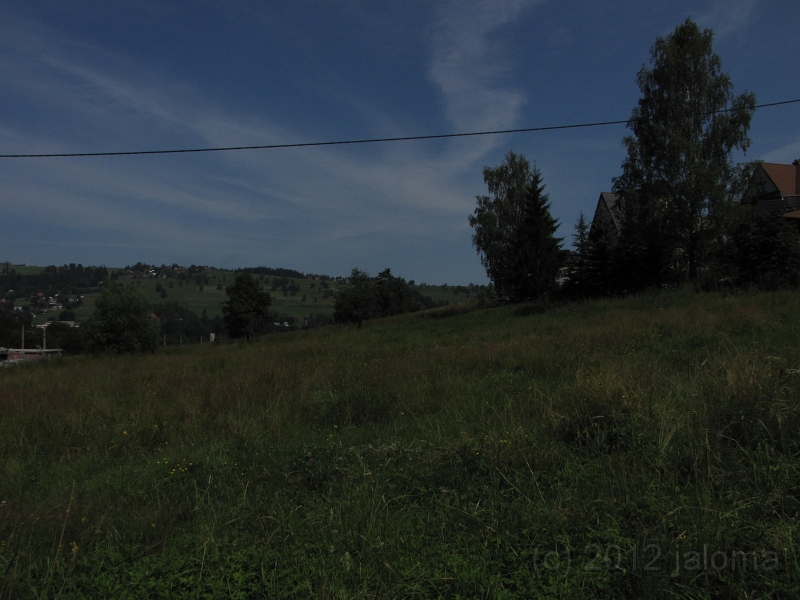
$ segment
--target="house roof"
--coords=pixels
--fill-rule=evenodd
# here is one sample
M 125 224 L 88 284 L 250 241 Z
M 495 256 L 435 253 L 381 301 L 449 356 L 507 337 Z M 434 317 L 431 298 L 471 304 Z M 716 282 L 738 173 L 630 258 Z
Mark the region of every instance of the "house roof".
M 619 201 L 618 195 L 610 192 L 601 192 L 599 201 L 605 202 L 614 224 L 617 231 L 621 231 L 621 219 Z
M 788 196 L 798 194 L 797 185 L 797 171 L 800 165 L 768 163 L 761 163 L 764 170 L 779 190 L 782 196 Z
M 596 209 L 589 228 L 589 234 L 600 224 L 604 227 L 609 227 L 613 226 L 613 230 L 607 232 L 615 237 L 621 233 L 622 225 L 621 205 L 618 195 L 610 192 L 601 192 L 597 202 Z M 608 222 L 609 218 L 611 222 Z

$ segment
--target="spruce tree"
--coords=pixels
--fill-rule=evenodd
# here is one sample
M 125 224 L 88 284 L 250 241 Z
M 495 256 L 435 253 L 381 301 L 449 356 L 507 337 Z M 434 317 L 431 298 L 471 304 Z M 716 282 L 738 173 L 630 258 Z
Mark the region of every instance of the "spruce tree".
M 488 275 L 500 295 L 516 301 L 539 297 L 553 289 L 560 264 L 559 254 L 562 238 L 554 237 L 559 223 L 550 215 L 550 204 L 541 173 L 535 165 L 531 166 L 525 157 L 509 151 L 503 164 L 494 168 L 484 167 L 484 180 L 491 196 L 477 196 L 477 208 L 468 219 L 474 230 L 473 241 Z
M 586 294 L 586 265 L 588 250 L 588 235 L 590 226 L 583 211 L 580 211 L 578 220 L 575 224 L 575 231 L 573 235 L 573 254 L 574 260 L 569 274 L 569 278 L 565 285 L 565 291 L 570 294 L 575 295 L 582 296 Z

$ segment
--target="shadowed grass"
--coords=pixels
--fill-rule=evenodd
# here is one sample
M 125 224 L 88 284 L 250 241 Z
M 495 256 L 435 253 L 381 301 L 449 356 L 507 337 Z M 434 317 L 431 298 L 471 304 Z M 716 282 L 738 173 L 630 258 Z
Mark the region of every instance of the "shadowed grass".
M 736 597 L 769 593 L 788 598 L 797 592 L 796 515 L 800 508 L 799 399 L 798 297 L 791 293 L 727 296 L 672 292 L 540 310 L 459 308 L 437 318 L 422 313 L 367 323 L 362 330 L 329 328 L 263 338 L 254 343 L 176 348 L 140 357 L 78 357 L 0 371 L 0 589 L 2 597 L 48 596 L 79 597 L 313 596 L 318 597 Z

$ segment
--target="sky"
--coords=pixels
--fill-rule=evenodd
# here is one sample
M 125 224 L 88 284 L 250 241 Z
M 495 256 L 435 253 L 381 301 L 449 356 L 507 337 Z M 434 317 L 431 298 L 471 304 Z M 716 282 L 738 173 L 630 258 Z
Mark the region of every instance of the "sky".
M 424 1 L 331 0 L 280 2 L 201 0 L 36 1 L 0 3 L 0 154 L 103 152 L 297 143 L 425 135 L 560 125 L 627 119 L 641 94 L 635 79 L 657 37 L 667 35 L 688 17 L 715 32 L 714 46 L 738 93 L 753 91 L 759 104 L 800 98 L 796 63 L 800 50 L 800 3 L 775 0 L 613 1 L 498 0 Z M 591 217 L 600 192 L 609 190 L 623 160 L 624 124 L 595 128 L 390 143 L 189 154 L 68 158 L 0 158 L 0 261 L 41 265 L 75 263 L 120 267 L 138 262 L 232 268 L 262 265 L 337 276 L 358 268 L 374 274 L 388 267 L 397 276 L 431 284 L 487 283 L 467 222 L 477 196 L 487 193 L 481 170 L 499 164 L 510 149 L 538 166 L 567 246 L 581 210 Z M 758 109 L 752 122 L 748 153 L 735 159 L 788 163 L 800 157 L 800 104 Z

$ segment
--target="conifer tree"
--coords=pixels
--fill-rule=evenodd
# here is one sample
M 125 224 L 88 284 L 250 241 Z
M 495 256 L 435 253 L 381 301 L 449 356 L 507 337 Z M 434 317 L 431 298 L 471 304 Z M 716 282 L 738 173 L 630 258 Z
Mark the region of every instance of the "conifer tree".
M 562 238 L 554 237 L 559 223 L 550 215 L 550 203 L 540 171 L 529 163 L 525 157 L 509 151 L 503 164 L 495 168 L 485 167 L 483 172 L 490 196 L 477 196 L 477 208 L 468 219 L 474 230 L 473 243 L 481 257 L 481 261 L 499 294 L 515 301 L 538 297 L 553 289 L 560 264 L 559 254 Z

